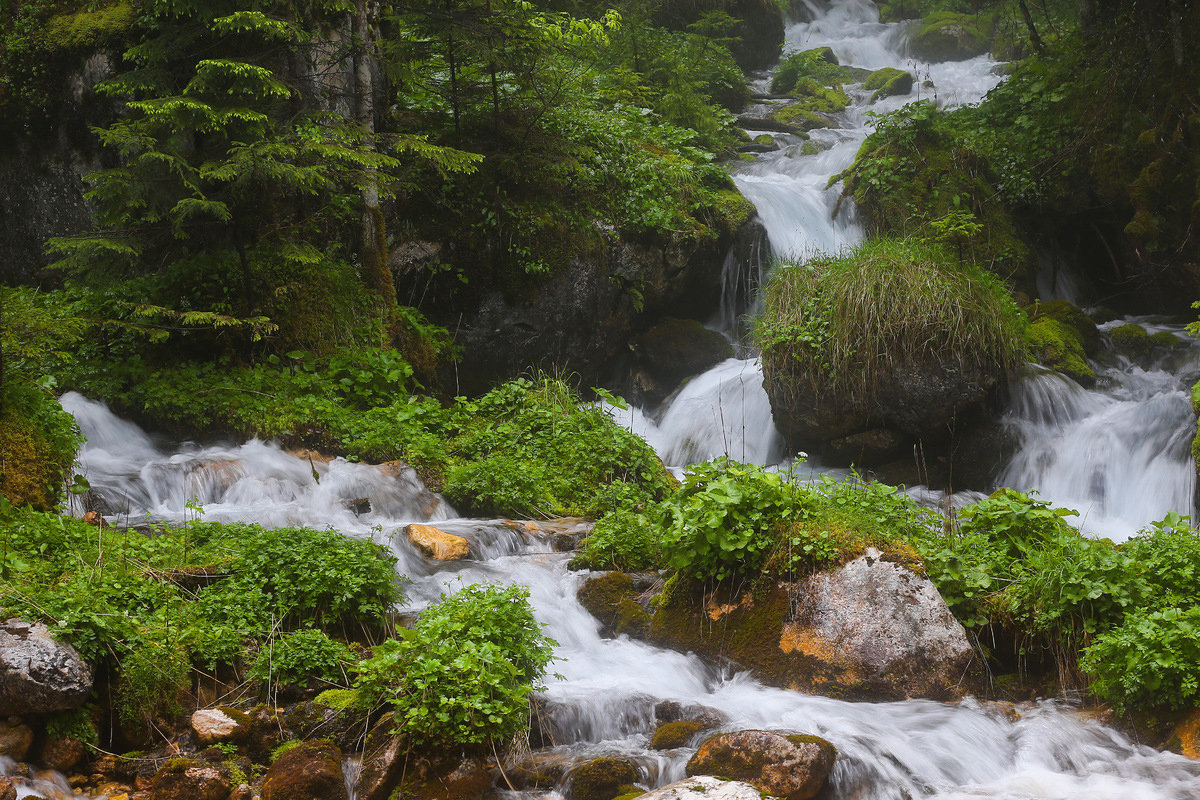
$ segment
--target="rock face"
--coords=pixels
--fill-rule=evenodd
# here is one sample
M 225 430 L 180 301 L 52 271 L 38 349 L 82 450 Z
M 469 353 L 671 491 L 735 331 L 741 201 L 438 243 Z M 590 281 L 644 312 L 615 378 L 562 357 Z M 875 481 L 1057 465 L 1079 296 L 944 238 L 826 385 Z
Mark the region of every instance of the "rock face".
M 760 679 L 773 685 L 848 699 L 957 698 L 974 690 L 979 676 L 974 666 L 974 653 L 963 631 L 929 580 L 872 548 L 866 554 L 838 569 L 817 574 L 796 584 L 778 584 L 770 591 L 756 595 L 749 592 L 730 597 L 699 596 L 675 597 L 657 609 L 651 621 L 650 640 L 682 650 L 690 650 L 712 658 L 729 658 L 752 670 Z
M 720 333 L 706 329 L 699 321 L 667 318 L 634 339 L 631 345 L 635 357 L 634 388 L 637 396 L 653 402 L 659 402 L 669 394 L 686 378 L 700 373 L 735 355 L 732 346 Z
M 753 730 L 713 735 L 705 740 L 687 765 L 688 775 L 713 775 L 743 781 L 763 791 L 791 800 L 808 800 L 820 791 L 836 759 L 837 751 L 831 743 L 814 736 Z
M 347 796 L 340 749 L 329 743 L 316 741 L 304 743 L 288 751 L 272 764 L 264 779 L 261 795 L 263 800 L 345 800 Z
M 756 787 L 744 782 L 722 780 L 709 776 L 696 776 L 670 784 L 640 796 L 637 800 L 775 800 L 774 795 L 765 795 Z
M 73 709 L 86 699 L 92 688 L 92 671 L 71 645 L 54 641 L 43 623 L 32 624 L 10 619 L 0 627 L 0 708 L 9 714 L 36 713 Z
M 421 524 L 410 524 L 406 530 L 409 541 L 427 557 L 440 561 L 460 560 L 469 556 L 469 546 L 466 539 L 445 532 L 435 527 Z

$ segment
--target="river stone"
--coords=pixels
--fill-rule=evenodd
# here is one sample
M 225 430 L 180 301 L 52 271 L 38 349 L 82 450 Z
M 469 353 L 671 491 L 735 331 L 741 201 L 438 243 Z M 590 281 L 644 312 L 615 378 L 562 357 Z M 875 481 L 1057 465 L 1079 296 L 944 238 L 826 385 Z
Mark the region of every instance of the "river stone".
M 149 796 L 157 800 L 226 800 L 232 788 L 225 774 L 216 767 L 180 759 L 176 762 L 171 762 L 154 777 L 149 789 Z
M 469 546 L 466 539 L 445 532 L 435 527 L 421 524 L 411 524 L 405 529 L 410 542 L 427 557 L 440 561 L 462 560 L 469 555 Z
M 695 776 L 690 778 L 664 786 L 638 797 L 637 800 L 776 800 L 776 796 L 763 794 L 759 789 L 746 782 L 723 780 L 709 776 Z
M 28 753 L 34 741 L 34 735 L 32 730 L 29 726 L 22 723 L 19 717 L 12 717 L 8 721 L 0 720 L 0 756 L 10 758 L 16 761 L 23 761 Z
M 868 548 L 865 554 L 835 571 L 816 573 L 793 592 L 795 615 L 782 627 L 780 650 L 808 656 L 822 663 L 828 679 L 841 684 L 858 686 L 857 694 L 890 698 L 921 697 L 948 699 L 963 694 L 975 655 L 962 626 L 957 622 L 933 584 L 904 565 L 885 558 L 878 549 Z
M 338 747 L 328 742 L 318 740 L 303 743 L 286 752 L 271 765 L 264 778 L 261 793 L 262 800 L 346 800 L 347 794 L 342 764 L 342 752 Z
M 191 715 L 190 724 L 198 742 L 203 745 L 208 745 L 232 739 L 238 733 L 239 723 L 223 711 L 216 708 L 198 710 Z
M 0 708 L 11 714 L 51 712 L 76 708 L 88 697 L 92 687 L 92 670 L 69 644 L 54 641 L 43 623 L 32 624 L 10 619 L 0 629 Z
M 628 791 L 639 778 L 638 768 L 629 759 L 612 757 L 601 757 L 583 763 L 572 769 L 568 777 L 570 784 L 570 797 L 574 800 L 611 800 Z
M 688 775 L 712 775 L 746 782 L 763 791 L 791 800 L 808 800 L 820 791 L 836 759 L 837 750 L 830 742 L 815 736 L 755 730 L 715 734 L 704 741 L 686 767 Z
M 368 733 L 364 746 L 361 765 L 355 790 L 358 800 L 387 800 L 402 777 L 407 749 L 405 739 L 392 733 L 395 725 L 394 713 L 388 712 L 381 717 Z
M 37 760 L 44 767 L 64 773 L 74 768 L 81 763 L 87 754 L 87 747 L 83 742 L 71 737 L 46 738 L 39 747 Z

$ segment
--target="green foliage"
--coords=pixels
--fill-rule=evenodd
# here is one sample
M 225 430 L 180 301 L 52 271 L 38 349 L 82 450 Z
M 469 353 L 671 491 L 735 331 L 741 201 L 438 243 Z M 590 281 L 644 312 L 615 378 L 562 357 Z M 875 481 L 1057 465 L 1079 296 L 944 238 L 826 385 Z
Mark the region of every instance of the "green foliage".
M 656 503 L 638 511 L 617 510 L 605 515 L 595 526 L 584 542 L 584 550 L 577 558 L 572 560 L 572 567 L 583 567 L 596 570 L 647 571 L 662 568 L 665 564 L 661 539 L 667 508 Z
M 346 669 L 355 661 L 347 645 L 329 638 L 323 631 L 315 629 L 293 631 L 266 643 L 250 665 L 249 676 L 267 682 L 274 688 L 284 685 L 302 686 L 311 680 L 337 685 L 347 684 Z
M 376 648 L 373 656 L 360 664 L 357 685 L 388 700 L 396 712 L 396 732 L 405 734 L 415 743 L 450 747 L 502 742 L 527 729 L 529 715 L 528 698 L 539 687 L 555 643 L 543 634 L 530 609 L 525 588 L 470 585 L 430 607 L 400 640 L 389 640 Z
M 1025 358 L 1025 318 L 1012 301 L 1004 284 L 986 271 L 970 263 L 957 264 L 935 245 L 911 239 L 872 239 L 845 255 L 816 257 L 804 263 L 777 267 L 765 291 L 763 312 L 756 325 L 755 336 L 767 360 L 772 360 L 804 386 L 869 403 L 878 386 L 897 370 L 944 362 L 967 374 L 1002 375 Z
M 1093 678 L 1092 691 L 1111 702 L 1120 714 L 1149 708 L 1178 710 L 1194 708 L 1200 689 L 1200 608 L 1193 606 L 1186 608 L 1172 607 L 1157 611 L 1138 611 L 1127 615 L 1119 626 L 1098 637 L 1083 655 L 1082 666 Z
M 853 82 L 861 77 L 861 73 L 852 68 L 839 65 L 829 48 L 817 48 L 785 54 L 772 76 L 771 91 L 777 94 L 790 94 L 796 89 L 801 80 L 807 79 L 825 86 L 839 86 L 844 83 Z

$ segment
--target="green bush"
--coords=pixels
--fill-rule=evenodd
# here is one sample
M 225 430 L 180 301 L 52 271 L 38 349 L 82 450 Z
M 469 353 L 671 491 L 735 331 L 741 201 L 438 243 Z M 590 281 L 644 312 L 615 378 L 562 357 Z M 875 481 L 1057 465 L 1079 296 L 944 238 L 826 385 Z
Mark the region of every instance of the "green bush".
M 507 587 L 470 585 L 429 608 L 400 640 L 389 640 L 376 648 L 373 656 L 360 664 L 357 686 L 389 701 L 395 712 L 396 730 L 415 743 L 449 747 L 503 742 L 527 729 L 529 717 L 528 696 L 539 687 L 555 643 L 543 634 L 529 607 L 527 590 L 518 586 Z
M 1194 606 L 1184 609 L 1172 608 L 1156 611 L 1140 611 L 1128 614 L 1120 625 L 1099 637 L 1083 654 L 1081 666 L 1093 679 L 1092 692 L 1112 703 L 1119 712 L 1153 709 L 1189 709 L 1195 707 L 1200 688 L 1200 608 Z
M 351 652 L 345 644 L 330 639 L 322 630 L 294 630 L 265 644 L 251 664 L 249 673 L 251 677 L 267 682 L 274 688 L 284 685 L 303 686 L 311 679 L 334 685 L 347 685 L 347 667 L 354 662 Z
M 667 512 L 665 507 L 657 504 L 639 511 L 619 510 L 611 512 L 598 521 L 584 542 L 583 552 L 571 562 L 572 566 L 600 570 L 645 571 L 658 569 L 664 566 L 663 546 L 660 538 L 663 533 L 663 516 Z

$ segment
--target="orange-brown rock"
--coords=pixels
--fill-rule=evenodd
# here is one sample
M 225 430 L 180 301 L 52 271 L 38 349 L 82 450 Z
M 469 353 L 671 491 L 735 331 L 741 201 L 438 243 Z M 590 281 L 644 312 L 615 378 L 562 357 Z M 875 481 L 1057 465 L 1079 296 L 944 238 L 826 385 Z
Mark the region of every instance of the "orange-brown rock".
M 1175 727 L 1167 743 L 1168 749 L 1195 760 L 1200 760 L 1200 709 L 1196 709 L 1184 717 Z
M 709 775 L 746 782 L 765 792 L 791 800 L 809 800 L 821 790 L 837 756 L 836 748 L 829 742 L 816 736 L 755 730 L 747 730 L 713 735 L 704 741 L 687 765 L 688 775 Z
M 439 561 L 448 561 L 465 559 L 469 554 L 469 546 L 466 539 L 445 532 L 435 527 L 421 524 L 409 524 L 406 529 L 409 541 L 425 555 Z
M 314 741 L 304 743 L 288 751 L 272 764 L 264 778 L 261 794 L 262 800 L 346 800 L 347 795 L 343 770 L 341 750 L 328 742 Z

